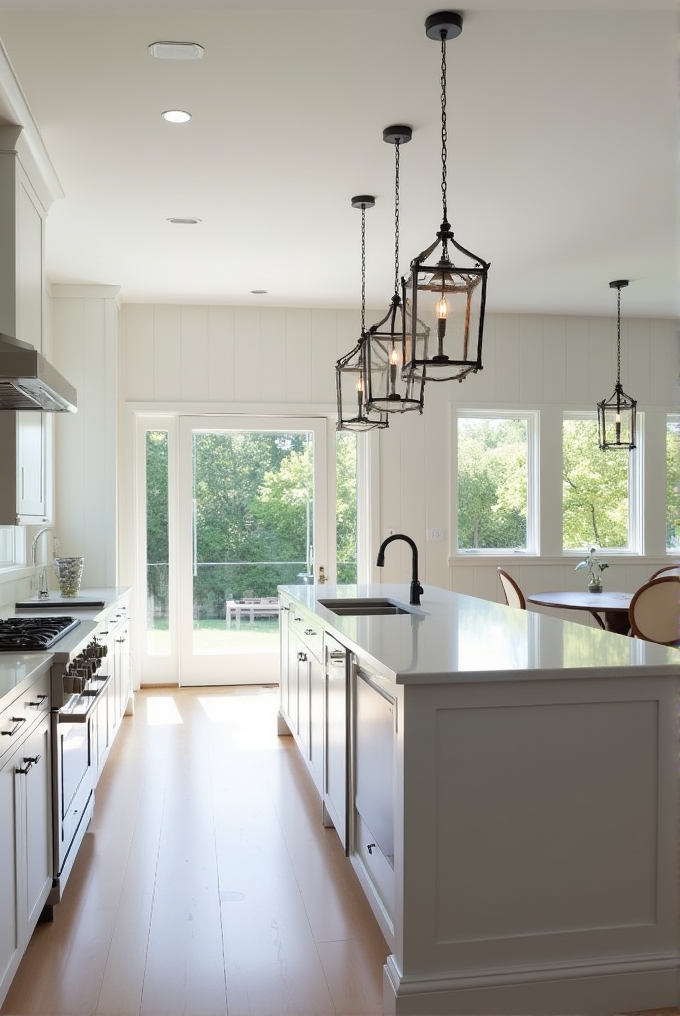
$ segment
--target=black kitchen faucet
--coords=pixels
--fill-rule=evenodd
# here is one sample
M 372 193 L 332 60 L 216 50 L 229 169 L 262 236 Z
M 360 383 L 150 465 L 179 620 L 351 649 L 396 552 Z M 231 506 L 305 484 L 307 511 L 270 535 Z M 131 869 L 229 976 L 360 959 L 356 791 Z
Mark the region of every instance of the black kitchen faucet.
M 412 580 L 410 586 L 410 604 L 415 605 L 420 605 L 420 596 L 424 591 L 418 579 L 418 551 L 415 542 L 409 537 L 403 534 L 393 534 L 385 539 L 380 546 L 376 563 L 379 568 L 384 566 L 385 547 L 392 542 L 398 540 L 402 540 L 406 542 L 410 545 L 412 552 Z

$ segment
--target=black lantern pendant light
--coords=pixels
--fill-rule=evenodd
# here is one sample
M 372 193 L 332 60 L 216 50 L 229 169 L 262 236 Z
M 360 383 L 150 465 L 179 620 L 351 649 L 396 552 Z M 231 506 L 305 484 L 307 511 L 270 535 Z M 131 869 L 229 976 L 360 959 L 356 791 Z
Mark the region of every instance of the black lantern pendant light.
M 601 450 L 617 449 L 630 450 L 636 448 L 636 410 L 637 402 L 624 393 L 620 381 L 621 351 L 621 289 L 628 286 L 629 280 L 617 280 L 610 282 L 609 287 L 617 289 L 617 379 L 613 395 L 608 399 L 597 404 L 598 412 L 598 428 L 599 446 Z
M 393 125 L 383 130 L 383 140 L 395 147 L 395 225 L 394 294 L 387 314 L 368 330 L 366 363 L 368 406 L 375 411 L 403 413 L 412 410 L 423 411 L 423 394 L 424 382 L 410 373 L 401 373 L 404 362 L 404 316 L 402 300 L 399 294 L 399 189 L 400 145 L 411 141 L 412 128 L 402 125 Z
M 361 334 L 356 346 L 336 363 L 336 387 L 338 418 L 336 427 L 338 431 L 346 430 L 359 432 L 388 426 L 387 417 L 383 414 L 370 410 L 367 405 L 366 392 L 367 387 L 366 364 L 365 291 L 365 210 L 374 206 L 375 198 L 369 195 L 359 195 L 351 199 L 352 207 L 361 209 Z
M 402 285 L 406 318 L 404 372 L 429 381 L 463 380 L 468 374 L 482 369 L 482 343 L 488 270 L 490 265 L 455 241 L 448 218 L 447 195 L 446 42 L 462 33 L 462 15 L 446 11 L 433 14 L 425 21 L 426 36 L 441 42 L 441 118 L 442 164 L 441 188 L 443 209 L 442 222 L 434 243 L 411 262 L 411 275 Z M 439 260 L 434 261 L 433 256 L 440 247 Z

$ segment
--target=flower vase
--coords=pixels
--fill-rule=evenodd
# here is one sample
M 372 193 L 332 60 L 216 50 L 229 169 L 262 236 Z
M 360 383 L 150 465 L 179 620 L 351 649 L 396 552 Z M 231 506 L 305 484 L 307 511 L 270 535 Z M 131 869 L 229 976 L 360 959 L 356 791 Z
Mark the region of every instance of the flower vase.
M 592 575 L 589 580 L 588 585 L 588 591 L 592 593 L 601 593 L 603 588 L 601 579 L 599 577 Z

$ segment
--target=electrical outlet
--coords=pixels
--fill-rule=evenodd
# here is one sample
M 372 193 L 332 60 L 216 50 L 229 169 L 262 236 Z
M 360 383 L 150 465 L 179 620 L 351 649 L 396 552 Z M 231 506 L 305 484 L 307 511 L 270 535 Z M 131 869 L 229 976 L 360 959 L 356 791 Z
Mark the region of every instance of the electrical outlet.
M 445 530 L 440 528 L 431 528 L 427 530 L 427 541 L 443 541 L 445 537 Z

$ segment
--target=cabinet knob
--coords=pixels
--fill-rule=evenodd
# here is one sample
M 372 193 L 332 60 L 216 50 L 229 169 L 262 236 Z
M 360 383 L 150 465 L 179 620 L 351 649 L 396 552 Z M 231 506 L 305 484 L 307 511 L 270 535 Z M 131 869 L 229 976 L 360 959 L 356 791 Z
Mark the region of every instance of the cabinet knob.
M 317 634 L 313 629 L 309 628 L 307 629 L 306 629 L 304 633 L 309 636 L 312 636 Z

